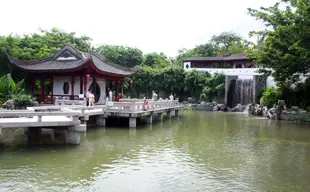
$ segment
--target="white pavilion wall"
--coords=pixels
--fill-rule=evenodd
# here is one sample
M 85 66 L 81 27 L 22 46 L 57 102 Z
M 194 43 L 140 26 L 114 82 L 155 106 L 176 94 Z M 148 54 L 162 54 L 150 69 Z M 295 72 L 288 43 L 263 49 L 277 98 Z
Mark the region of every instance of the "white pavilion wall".
M 53 94 L 56 95 L 64 95 L 71 96 L 72 87 L 71 82 L 71 77 L 69 76 L 64 76 L 62 77 L 54 77 L 53 82 L 54 83 L 53 90 Z M 106 80 L 102 78 L 97 78 L 96 80 L 100 88 L 100 97 L 98 102 L 96 103 L 101 104 L 102 104 L 105 102 L 106 94 Z M 78 96 L 80 93 L 80 77 L 75 77 L 74 90 L 74 95 Z M 68 82 L 69 86 L 69 89 L 68 94 L 64 94 L 63 87 L 65 82 Z M 93 78 L 89 78 L 87 81 L 87 89 L 85 90 L 88 90 L 93 82 Z M 84 87 L 83 90 L 84 92 Z
M 71 77 L 54 77 L 53 82 L 53 95 L 66 95 L 70 96 L 71 94 Z M 68 94 L 64 94 L 63 87 L 63 86 L 65 82 L 68 82 L 69 86 L 69 90 Z
M 54 86 L 53 87 L 53 94 L 56 95 L 66 95 L 71 96 L 72 87 L 71 82 L 71 77 L 69 76 L 65 76 L 63 77 L 54 77 L 53 82 Z M 74 90 L 74 95 L 79 95 L 80 93 L 80 77 L 75 77 Z M 63 87 L 63 86 L 65 82 L 68 82 L 69 86 L 69 90 L 68 94 L 64 94 Z

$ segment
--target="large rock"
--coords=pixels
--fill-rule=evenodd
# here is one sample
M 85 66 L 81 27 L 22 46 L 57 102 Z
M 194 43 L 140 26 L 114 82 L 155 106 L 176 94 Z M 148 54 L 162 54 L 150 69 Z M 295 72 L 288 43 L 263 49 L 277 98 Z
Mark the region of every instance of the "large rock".
M 9 110 L 14 110 L 16 108 L 14 100 L 9 100 L 5 102 L 2 106 L 2 108 Z
M 252 103 L 252 104 L 249 105 L 248 109 L 248 113 L 252 115 L 262 116 L 264 113 L 265 108 L 262 106 L 261 105 Z
M 189 103 L 193 103 L 194 102 L 192 97 L 188 97 L 188 101 Z
M 237 104 L 232 110 L 232 112 L 242 112 L 242 105 L 241 104 Z
M 226 104 L 217 104 L 213 107 L 213 111 L 220 111 L 227 112 L 228 110 L 228 108 Z
M 31 104 L 31 106 L 39 106 L 39 105 L 38 101 L 33 101 Z

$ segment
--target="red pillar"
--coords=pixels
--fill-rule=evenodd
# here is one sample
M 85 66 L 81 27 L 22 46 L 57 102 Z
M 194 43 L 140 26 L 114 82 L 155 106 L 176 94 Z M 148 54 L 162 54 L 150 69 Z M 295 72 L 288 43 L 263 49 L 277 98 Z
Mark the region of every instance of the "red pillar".
M 74 100 L 74 89 L 75 81 L 75 77 L 73 76 L 71 76 L 71 100 Z
M 123 96 L 123 92 L 124 80 L 121 80 L 120 82 L 121 92 L 121 96 Z
M 31 76 L 30 83 L 31 81 L 30 87 L 30 91 L 33 96 L 34 90 L 34 85 L 35 81 L 33 76 L 31 74 Z
M 83 79 L 84 89 L 84 96 L 86 96 L 87 90 L 87 75 L 84 75 L 84 81 Z
M 54 98 L 54 94 L 53 96 L 54 90 L 54 76 L 52 76 L 52 92 L 51 90 L 52 94 L 52 98 Z
M 41 103 L 44 102 L 44 82 L 45 84 L 44 79 L 43 77 L 40 78 L 41 88 L 41 99 L 40 97 L 41 102 L 40 100 Z

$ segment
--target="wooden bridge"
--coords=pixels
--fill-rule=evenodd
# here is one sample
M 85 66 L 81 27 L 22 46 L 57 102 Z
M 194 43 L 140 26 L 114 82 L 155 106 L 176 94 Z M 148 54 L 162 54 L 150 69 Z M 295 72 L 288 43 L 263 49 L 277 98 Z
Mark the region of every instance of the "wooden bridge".
M 38 134 L 40 128 L 58 129 L 65 129 L 66 143 L 76 144 L 80 144 L 80 132 L 83 132 L 87 130 L 87 122 L 90 116 L 94 116 L 96 119 L 96 126 L 105 126 L 107 117 L 121 117 L 129 119 L 129 128 L 136 128 L 138 118 L 144 118 L 147 123 L 153 123 L 153 118 L 162 121 L 165 112 L 170 119 L 173 114 L 178 117 L 179 111 L 182 107 L 177 100 L 169 101 L 171 100 L 157 101 L 148 101 L 148 110 L 145 110 L 146 108 L 143 100 L 127 100 L 124 102 L 109 102 L 105 105 L 91 106 L 92 107 L 81 105 L 74 105 L 74 103 L 70 105 L 56 105 L 46 106 L 30 107 L 25 110 L 0 110 L 0 138 L 1 136 L 2 129 L 15 127 L 22 128 L 27 128 L 28 135 L 29 134 L 33 133 Z

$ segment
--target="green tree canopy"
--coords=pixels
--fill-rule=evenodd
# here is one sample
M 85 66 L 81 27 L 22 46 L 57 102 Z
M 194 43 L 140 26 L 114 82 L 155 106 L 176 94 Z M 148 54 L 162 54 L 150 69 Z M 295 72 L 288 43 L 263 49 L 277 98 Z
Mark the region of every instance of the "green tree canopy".
M 223 33 L 213 36 L 210 41 L 217 49 L 217 54 L 220 55 L 227 55 L 239 53 L 244 53 L 248 48 L 249 43 L 239 35 L 233 32 L 223 32 Z
M 253 9 L 249 9 L 249 14 L 259 20 L 263 21 L 269 28 L 263 31 L 251 32 L 251 35 L 258 35 L 259 41 L 252 53 L 258 63 L 264 64 L 265 66 L 273 69 L 273 75 L 280 84 L 286 83 L 287 81 L 294 82 L 299 79 L 301 73 L 305 75 L 309 73 L 310 63 L 310 46 L 309 42 L 310 38 L 310 0 L 283 0 L 270 7 L 263 7 L 258 10 Z
M 117 64 L 118 64 L 129 67 L 133 67 L 139 65 L 141 65 L 143 61 L 143 55 L 142 51 L 136 48 L 128 47 L 124 46 L 112 45 L 100 45 L 96 50 L 98 53 L 102 55 L 107 59 Z
M 62 48 L 65 44 L 70 44 L 79 50 L 83 51 L 87 51 L 91 48 L 90 45 L 91 39 L 86 36 L 77 37 L 75 32 L 67 33 L 56 28 L 49 30 L 40 30 L 39 34 L 36 33 L 28 35 L 20 36 L 0 36 L 0 75 L 2 75 L 10 72 L 9 65 L 10 67 L 6 54 L 7 53 L 11 55 L 16 58 L 24 60 L 29 60 L 40 59 L 45 58 L 53 54 Z
M 224 74 L 220 74 L 216 73 L 208 78 L 207 77 L 206 83 L 204 86 L 203 91 L 202 89 L 201 99 L 208 101 L 213 101 L 214 98 L 220 97 L 224 96 L 225 92 L 225 76 Z
M 153 68 L 162 68 L 167 67 L 171 64 L 168 57 L 163 53 L 147 53 L 149 54 L 145 54 L 144 59 L 145 57 L 144 62 L 143 64 L 149 66 Z
M 184 78 L 185 86 L 185 91 L 189 93 L 193 96 L 197 98 L 199 98 L 200 95 L 203 89 L 206 84 L 208 79 L 210 76 L 210 74 L 206 72 L 202 72 L 197 70 L 192 70 L 194 71 L 187 72 L 185 75 L 185 80 Z
M 175 60 L 175 64 L 181 66 L 183 65 L 183 61 L 188 58 L 193 57 L 210 57 L 223 55 L 225 56 L 233 54 L 241 53 L 245 53 L 249 48 L 250 43 L 237 34 L 233 32 L 224 32 L 219 35 L 216 35 L 211 38 L 207 43 L 199 45 L 192 49 L 186 49 L 184 48 L 179 50 Z

